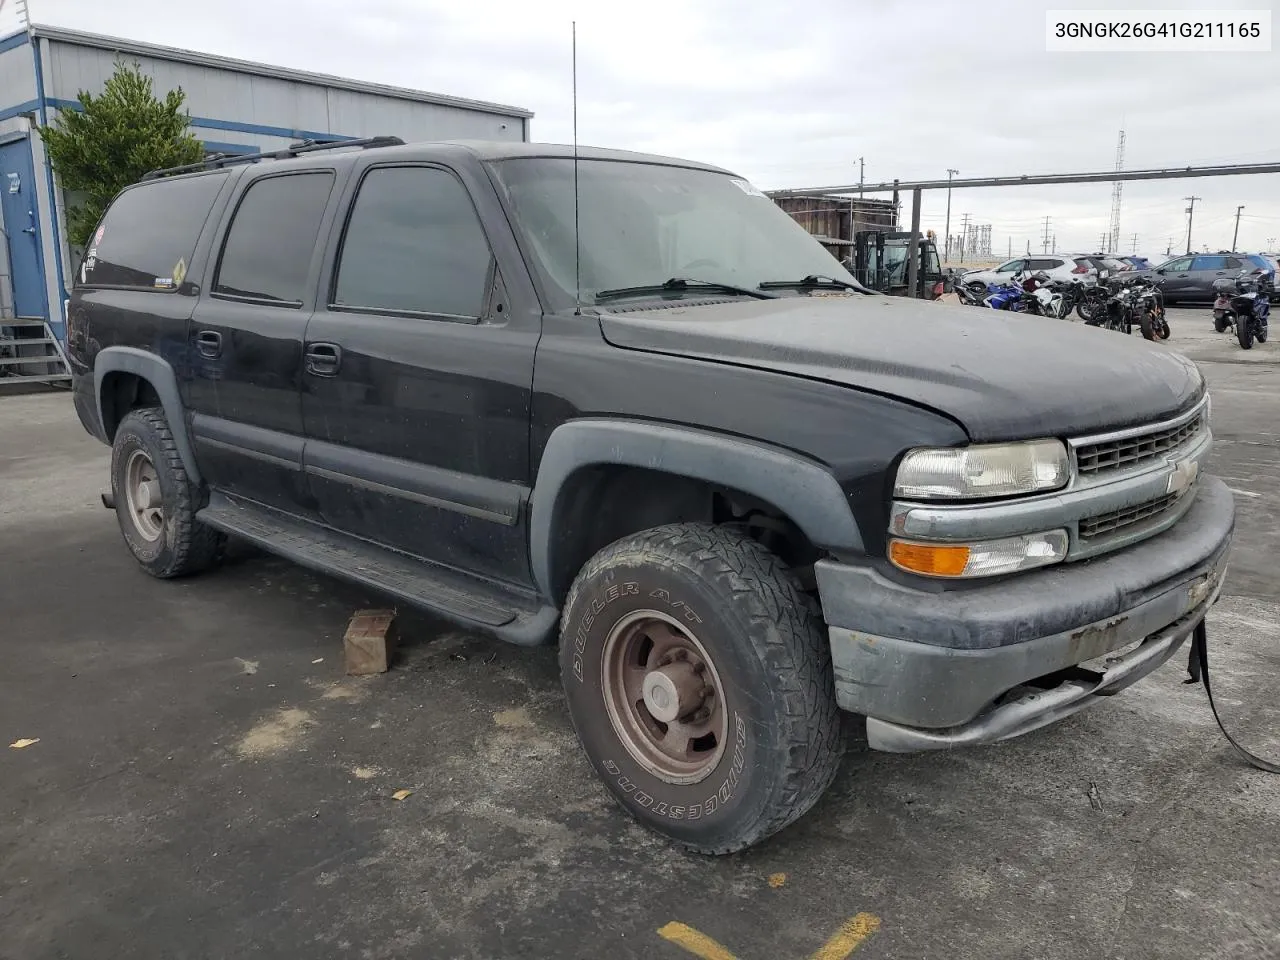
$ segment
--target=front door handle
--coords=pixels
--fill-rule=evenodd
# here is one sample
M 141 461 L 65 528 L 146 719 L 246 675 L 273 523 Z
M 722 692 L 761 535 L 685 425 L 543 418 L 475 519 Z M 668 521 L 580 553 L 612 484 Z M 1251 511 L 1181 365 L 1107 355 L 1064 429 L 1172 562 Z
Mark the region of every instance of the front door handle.
M 198 333 L 196 339 L 197 349 L 201 356 L 210 359 L 215 359 L 220 356 L 222 348 L 222 335 L 215 331 L 204 330 Z
M 338 372 L 341 364 L 342 350 L 337 344 L 322 342 L 314 342 L 306 345 L 305 356 L 305 364 L 307 372 L 317 376 L 335 376 Z

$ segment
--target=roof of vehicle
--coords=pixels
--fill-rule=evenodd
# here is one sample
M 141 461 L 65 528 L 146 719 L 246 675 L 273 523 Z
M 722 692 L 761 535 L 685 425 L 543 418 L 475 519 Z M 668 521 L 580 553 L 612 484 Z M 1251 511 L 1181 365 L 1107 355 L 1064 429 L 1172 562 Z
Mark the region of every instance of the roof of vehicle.
M 354 162 L 351 158 L 375 149 L 378 160 L 430 160 L 465 153 L 483 162 L 525 158 L 572 159 L 575 155 L 581 160 L 606 160 L 674 166 L 732 175 L 731 171 L 712 165 L 678 158 L 610 148 L 522 142 L 470 140 L 452 140 L 405 143 L 380 143 L 375 141 L 387 138 L 370 138 L 369 140 L 339 141 L 320 144 L 297 144 L 287 148 L 255 154 L 212 158 L 201 163 L 148 174 L 146 180 L 198 174 L 223 167 L 254 166 L 265 161 L 274 169 L 277 163 L 292 168 L 318 166 L 333 167 L 335 163 Z

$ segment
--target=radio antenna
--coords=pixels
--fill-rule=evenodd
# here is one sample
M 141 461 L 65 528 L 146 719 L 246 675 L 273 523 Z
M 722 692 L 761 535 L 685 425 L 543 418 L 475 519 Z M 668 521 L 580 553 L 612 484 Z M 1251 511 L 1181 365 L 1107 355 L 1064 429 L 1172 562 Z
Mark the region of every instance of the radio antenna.
M 572 21 L 572 90 L 573 112 L 573 156 L 574 188 L 574 231 L 575 253 L 575 315 L 581 315 L 581 268 L 580 245 L 579 204 L 578 158 L 576 47 L 576 21 Z

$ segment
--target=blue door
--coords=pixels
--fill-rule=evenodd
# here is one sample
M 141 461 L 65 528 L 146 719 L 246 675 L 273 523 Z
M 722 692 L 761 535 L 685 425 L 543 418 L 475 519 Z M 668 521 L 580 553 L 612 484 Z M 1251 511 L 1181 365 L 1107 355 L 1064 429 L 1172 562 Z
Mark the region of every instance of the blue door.
M 30 144 L 27 138 L 0 145 L 0 205 L 6 237 L 16 316 L 47 318 L 45 283 L 41 263 L 38 209 Z

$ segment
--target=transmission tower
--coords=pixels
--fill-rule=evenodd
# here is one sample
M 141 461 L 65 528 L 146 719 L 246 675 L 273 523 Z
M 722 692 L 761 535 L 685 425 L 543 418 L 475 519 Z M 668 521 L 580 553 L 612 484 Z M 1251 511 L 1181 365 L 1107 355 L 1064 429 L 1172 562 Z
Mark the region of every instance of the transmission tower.
M 1118 180 L 1113 183 L 1109 244 L 1104 252 L 1117 252 L 1120 242 L 1120 225 L 1121 199 L 1123 182 Z M 1125 132 L 1122 128 L 1119 133 L 1115 168 L 1118 173 L 1123 169 L 1123 162 L 1125 146 Z

